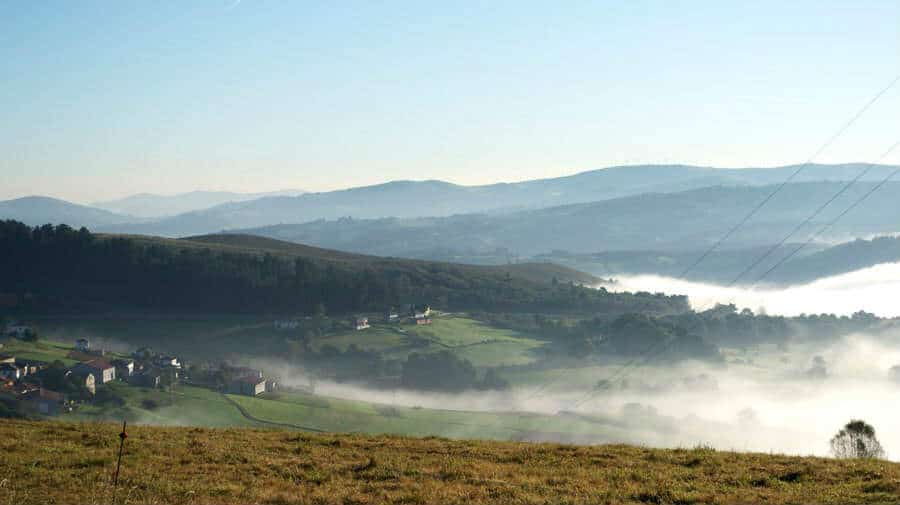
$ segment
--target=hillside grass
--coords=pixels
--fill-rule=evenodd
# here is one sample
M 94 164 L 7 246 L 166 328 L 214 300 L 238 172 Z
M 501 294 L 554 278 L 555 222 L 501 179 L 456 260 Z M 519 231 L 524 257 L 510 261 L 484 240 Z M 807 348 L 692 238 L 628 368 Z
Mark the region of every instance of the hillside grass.
M 58 360 L 67 365 L 71 365 L 77 362 L 76 360 L 66 357 L 72 350 L 72 346 L 56 342 L 47 341 L 29 342 L 24 341 L 14 338 L 0 338 L 0 354 L 12 355 L 21 359 L 38 361 L 51 362 Z
M 492 327 L 474 319 L 458 315 L 434 316 L 432 325 L 419 326 L 407 323 L 399 324 L 373 323 L 371 328 L 361 331 L 350 330 L 316 339 L 316 346 L 330 344 L 343 350 L 353 343 L 362 349 L 379 351 L 390 357 L 404 359 L 412 351 L 423 353 L 449 350 L 461 357 L 469 360 L 477 367 L 490 367 L 520 365 L 531 363 L 537 360 L 535 352 L 547 343 L 520 334 L 512 330 Z
M 27 343 L 11 343 L 10 351 L 0 348 L 0 354 L 5 353 L 46 361 L 64 358 L 69 349 L 59 352 L 66 346 L 71 347 L 77 338 L 89 338 L 95 347 L 114 349 L 132 349 L 147 345 L 160 352 L 174 353 L 189 359 L 227 359 L 233 357 L 267 357 L 283 355 L 287 340 L 296 337 L 295 333 L 274 330 L 273 322 L 276 317 L 214 315 L 177 317 L 126 316 L 118 317 L 50 317 L 35 318 L 33 323 L 41 335 L 49 339 L 39 343 L 40 350 Z M 312 345 L 317 348 L 329 343 L 343 351 L 353 343 L 362 349 L 379 351 L 392 358 L 403 359 L 411 352 L 431 352 L 449 350 L 481 367 L 521 365 L 537 361 L 536 351 L 546 343 L 523 335 L 511 330 L 493 327 L 463 315 L 436 316 L 431 326 L 417 326 L 406 322 L 387 324 L 378 322 L 378 316 L 373 314 L 370 318 L 373 327 L 359 332 L 349 328 L 315 338 Z M 420 345 L 410 345 L 418 339 Z
M 900 464 L 870 460 L 838 460 L 713 451 L 705 448 L 665 450 L 618 445 L 584 447 L 579 446 L 360 435 L 305 434 L 280 430 L 191 428 L 129 427 L 116 498 L 111 484 L 116 465 L 120 425 L 93 423 L 62 423 L 4 420 L 0 424 L 0 503 L 21 505 L 66 503 L 193 504 L 426 504 L 437 503 L 532 504 L 559 503 L 582 504 L 700 504 L 896 503 L 900 498 Z

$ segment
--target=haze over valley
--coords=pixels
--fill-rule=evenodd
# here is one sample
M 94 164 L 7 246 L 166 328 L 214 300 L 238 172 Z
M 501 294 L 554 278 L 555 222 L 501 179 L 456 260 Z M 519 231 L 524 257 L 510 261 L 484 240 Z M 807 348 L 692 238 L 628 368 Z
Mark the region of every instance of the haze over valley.
M 262 2 L 255 0 L 132 2 L 0 2 L 0 111 L 0 504 L 394 505 L 495 504 L 721 505 L 900 504 L 900 137 L 899 5 L 897 1 L 693 2 Z

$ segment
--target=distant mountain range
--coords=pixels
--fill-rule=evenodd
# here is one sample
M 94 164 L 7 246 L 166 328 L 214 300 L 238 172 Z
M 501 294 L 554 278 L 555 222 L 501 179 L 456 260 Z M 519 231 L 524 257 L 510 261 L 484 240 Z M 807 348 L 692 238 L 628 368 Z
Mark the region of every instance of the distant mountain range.
M 96 202 L 90 205 L 98 208 L 121 214 L 129 215 L 141 218 L 160 218 L 208 208 L 230 202 L 239 202 L 274 196 L 297 196 L 306 192 L 301 190 L 283 190 L 274 192 L 252 193 L 244 193 L 213 191 L 196 191 L 173 195 L 162 195 L 146 193 L 138 194 L 115 200 Z
M 359 219 L 386 218 L 443 217 L 457 214 L 509 212 L 607 200 L 649 193 L 670 193 L 718 185 L 731 186 L 756 186 L 780 183 L 798 167 L 727 169 L 675 165 L 615 167 L 587 172 L 571 176 L 514 183 L 477 186 L 462 186 L 440 181 L 396 181 L 378 185 L 321 193 L 309 193 L 294 197 L 268 197 L 242 202 L 228 203 L 159 220 L 127 226 L 108 227 L 106 231 L 174 236 L 187 236 L 240 228 L 249 228 L 277 224 L 296 224 L 322 219 L 336 219 L 347 216 Z M 805 168 L 795 182 L 850 180 L 867 166 L 858 164 L 832 166 L 814 165 Z M 895 167 L 875 166 L 864 180 L 878 180 Z
M 388 256 L 462 260 L 467 256 L 493 255 L 498 256 L 531 256 L 558 251 L 564 253 L 594 253 L 606 251 L 695 251 L 711 245 L 773 191 L 773 186 L 752 186 L 730 187 L 717 186 L 674 193 L 654 193 L 589 203 L 493 214 L 470 214 L 445 217 L 323 220 L 297 225 L 278 225 L 241 230 L 241 232 L 335 249 Z M 761 211 L 725 243 L 723 249 L 736 249 L 767 246 L 779 241 L 844 185 L 838 182 L 790 183 L 763 207 Z M 900 231 L 900 183 L 887 183 L 831 229 L 825 238 L 857 237 Z M 874 186 L 873 182 L 855 184 L 791 239 L 800 242 Z
M 0 219 L 13 217 L 31 224 L 66 222 L 73 226 L 89 225 L 101 231 L 178 237 L 279 224 L 299 224 L 323 219 L 332 220 L 347 217 L 358 219 L 439 217 L 480 213 L 499 214 L 610 200 L 645 194 L 672 193 L 713 186 L 760 186 L 780 183 L 799 167 L 727 169 L 678 165 L 612 167 L 564 177 L 478 186 L 463 186 L 440 181 L 397 181 L 376 185 L 319 193 L 304 193 L 297 196 L 196 192 L 173 196 L 139 195 L 120 200 L 97 204 L 113 214 L 103 218 L 98 214 L 84 211 L 85 207 L 62 209 L 59 201 L 37 200 L 23 212 L 20 205 L 15 214 L 0 205 Z M 850 180 L 869 165 L 860 164 L 840 165 L 809 165 L 795 178 L 795 182 Z M 896 167 L 873 166 L 864 181 L 880 180 Z

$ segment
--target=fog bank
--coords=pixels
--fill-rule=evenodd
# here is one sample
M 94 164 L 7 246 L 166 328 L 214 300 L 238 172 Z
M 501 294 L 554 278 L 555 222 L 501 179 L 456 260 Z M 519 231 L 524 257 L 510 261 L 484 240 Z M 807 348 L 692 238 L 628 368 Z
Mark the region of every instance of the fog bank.
M 896 296 L 900 291 L 900 263 L 886 263 L 860 270 L 817 280 L 807 284 L 785 287 L 778 287 L 762 285 L 752 288 L 737 286 L 731 287 L 652 275 L 618 276 L 615 284 L 603 285 L 606 289 L 617 292 L 634 291 L 661 292 L 669 294 L 683 294 L 689 296 L 691 306 L 696 310 L 705 310 L 719 303 L 733 303 L 740 308 L 748 308 L 755 311 L 762 307 L 770 314 L 790 315 L 832 313 L 840 315 L 849 315 L 862 309 L 882 317 L 900 317 L 900 305 L 896 301 Z
M 828 456 L 828 441 L 843 424 L 855 417 L 873 423 L 890 459 L 900 459 L 900 433 L 893 428 L 900 413 L 900 383 L 891 380 L 889 369 L 900 362 L 900 346 L 895 338 L 853 335 L 825 344 L 804 342 L 780 351 L 773 346 L 750 352 L 733 351 L 726 366 L 691 362 L 663 366 L 645 365 L 634 369 L 624 377 L 628 382 L 598 393 L 592 385 L 610 376 L 611 367 L 587 367 L 572 372 L 582 380 L 555 382 L 544 388 L 537 385 L 500 392 L 471 391 L 457 394 L 378 389 L 324 380 L 316 382 L 316 395 L 397 406 L 460 411 L 538 413 L 545 414 L 525 439 L 585 443 L 627 443 L 664 447 L 691 447 L 700 444 L 723 450 L 751 451 Z M 271 363 L 259 364 L 281 374 L 285 383 L 306 386 L 309 378 L 291 367 Z M 467 431 L 461 427 L 448 428 L 435 425 L 434 435 L 473 437 L 485 436 L 474 425 Z M 824 373 L 817 376 L 810 371 L 817 357 Z M 582 423 L 580 431 L 571 431 L 573 418 Z

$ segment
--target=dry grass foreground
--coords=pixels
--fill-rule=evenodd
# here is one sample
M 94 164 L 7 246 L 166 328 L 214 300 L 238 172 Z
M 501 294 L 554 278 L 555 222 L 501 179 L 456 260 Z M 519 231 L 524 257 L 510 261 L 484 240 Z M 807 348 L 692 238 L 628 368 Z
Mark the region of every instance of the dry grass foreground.
M 315 435 L 272 430 L 138 427 L 129 428 L 116 503 L 272 504 L 427 503 L 581 503 L 720 504 L 757 503 L 900 503 L 900 464 L 877 461 L 858 461 L 720 452 L 704 449 L 661 450 L 617 445 L 588 447 L 562 445 L 408 438 L 389 436 Z M 17 505 L 59 503 L 88 504 L 113 503 L 111 480 L 114 471 L 119 429 L 116 425 L 37 422 L 0 420 L 0 503 Z

